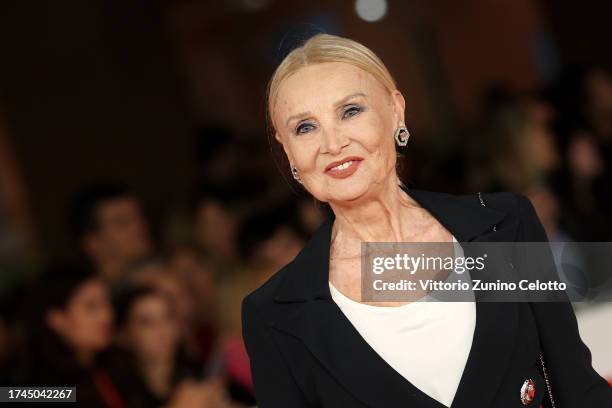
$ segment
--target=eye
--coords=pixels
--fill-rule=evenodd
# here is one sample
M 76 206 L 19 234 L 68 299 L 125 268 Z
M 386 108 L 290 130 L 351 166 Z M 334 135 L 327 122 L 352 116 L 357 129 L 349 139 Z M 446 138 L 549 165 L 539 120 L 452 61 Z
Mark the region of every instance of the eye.
M 310 132 L 313 128 L 314 130 L 314 125 L 310 123 L 302 123 L 296 127 L 296 134 L 304 134 Z
M 362 111 L 361 107 L 357 105 L 351 105 L 347 107 L 346 107 L 343 112 L 343 118 L 349 118 L 356 115 Z

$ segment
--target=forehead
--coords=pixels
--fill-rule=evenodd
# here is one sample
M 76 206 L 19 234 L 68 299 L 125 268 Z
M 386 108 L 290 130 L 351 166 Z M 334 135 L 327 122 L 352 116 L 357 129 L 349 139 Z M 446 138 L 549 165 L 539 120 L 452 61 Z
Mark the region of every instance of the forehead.
M 157 309 L 166 307 L 167 306 L 165 297 L 159 293 L 154 292 L 144 295 L 135 301 L 132 309 L 136 312 L 146 312 L 153 308 Z
M 279 87 L 274 112 L 275 117 L 283 117 L 312 109 L 319 105 L 333 104 L 340 99 L 354 93 L 361 92 L 373 97 L 384 95 L 383 87 L 372 75 L 360 68 L 347 63 L 337 62 L 331 62 L 311 65 L 302 68 L 284 80 Z
M 83 299 L 93 295 L 101 294 L 105 294 L 105 287 L 99 279 L 95 278 L 91 278 L 83 282 L 77 289 L 74 293 L 73 299 Z
M 126 210 L 130 211 L 135 209 L 139 209 L 139 200 L 135 197 L 129 196 L 126 196 L 109 199 L 110 200 L 105 200 L 98 204 L 96 209 L 99 216 L 100 215 L 112 214 Z

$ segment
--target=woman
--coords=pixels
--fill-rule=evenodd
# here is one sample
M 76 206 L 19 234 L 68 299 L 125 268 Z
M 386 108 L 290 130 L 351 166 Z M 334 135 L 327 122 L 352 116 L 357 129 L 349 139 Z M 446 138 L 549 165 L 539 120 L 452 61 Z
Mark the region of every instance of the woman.
M 200 382 L 203 371 L 202 365 L 190 357 L 180 345 L 180 333 L 179 326 L 169 299 L 163 294 L 152 288 L 143 285 L 127 288 L 119 297 L 116 303 L 118 334 L 120 349 L 115 355 L 115 377 L 122 394 L 130 396 L 131 407 L 229 407 L 220 384 L 215 381 Z
M 111 342 L 113 333 L 113 312 L 106 286 L 95 273 L 91 265 L 78 263 L 67 263 L 63 262 L 50 265 L 36 285 L 28 303 L 31 308 L 27 330 L 27 343 L 22 367 L 24 371 L 15 378 L 16 385 L 41 386 L 76 386 L 77 399 L 82 406 L 120 408 L 127 405 L 120 397 L 107 369 L 107 349 Z
M 538 406 L 547 392 L 547 384 L 538 370 L 539 336 L 555 401 L 558 407 L 606 407 L 612 405 L 612 396 L 606 382 L 591 368 L 590 353 L 580 339 L 570 303 L 504 303 L 446 303 L 445 313 L 415 322 L 420 313 L 409 313 L 414 305 L 395 302 L 373 305 L 361 301 L 360 248 L 361 242 L 546 241 L 545 234 L 529 201 L 522 195 L 508 193 L 486 194 L 482 203 L 476 195 L 461 197 L 403 187 L 396 173 L 396 145 L 405 146 L 409 135 L 404 124 L 405 101 L 383 63 L 364 45 L 342 38 L 320 33 L 289 54 L 277 69 L 270 82 L 268 108 L 276 140 L 281 143 L 294 178 L 316 199 L 329 205 L 332 212 L 298 256 L 243 301 L 243 336 L 249 353 L 258 403 L 261 408 L 284 407 L 497 407 Z M 369 323 L 383 319 L 397 326 L 399 330 Z M 421 302 L 418 311 L 431 312 Z

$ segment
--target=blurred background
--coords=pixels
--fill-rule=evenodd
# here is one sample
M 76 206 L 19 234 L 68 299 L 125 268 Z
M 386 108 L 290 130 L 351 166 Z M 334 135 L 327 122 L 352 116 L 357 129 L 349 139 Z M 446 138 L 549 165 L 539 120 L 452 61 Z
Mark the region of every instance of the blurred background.
M 531 199 L 551 241 L 612 241 L 612 54 L 608 52 L 612 3 L 603 1 L 533 0 L 494 1 L 358 0 L 301 1 L 257 0 L 42 1 L 4 1 L 0 15 L 0 330 L 0 385 L 79 385 L 79 399 L 90 406 L 112 407 L 137 406 L 254 406 L 252 382 L 240 333 L 240 300 L 294 256 L 322 220 L 320 209 L 289 177 L 288 166 L 269 137 L 265 116 L 265 86 L 273 70 L 288 51 L 317 32 L 347 36 L 365 44 L 381 57 L 397 81 L 407 101 L 406 123 L 412 135 L 401 176 L 409 187 L 457 193 L 509 190 L 524 193 Z M 582 337 L 592 350 L 595 369 L 612 381 L 612 309 L 609 304 L 576 305 Z

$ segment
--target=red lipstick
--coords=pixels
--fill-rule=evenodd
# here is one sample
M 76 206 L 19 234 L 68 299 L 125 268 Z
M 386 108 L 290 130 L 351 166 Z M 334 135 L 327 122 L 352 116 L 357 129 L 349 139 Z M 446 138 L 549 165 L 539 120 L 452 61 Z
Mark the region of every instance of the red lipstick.
M 341 160 L 332 162 L 325 167 L 324 173 L 332 177 L 340 179 L 349 177 L 357 170 L 363 158 L 356 156 L 350 156 Z

